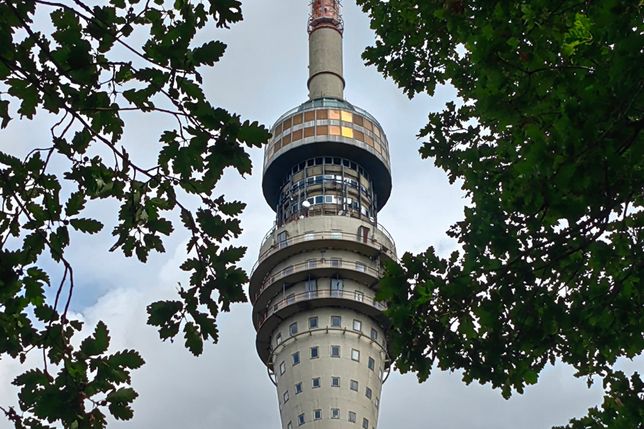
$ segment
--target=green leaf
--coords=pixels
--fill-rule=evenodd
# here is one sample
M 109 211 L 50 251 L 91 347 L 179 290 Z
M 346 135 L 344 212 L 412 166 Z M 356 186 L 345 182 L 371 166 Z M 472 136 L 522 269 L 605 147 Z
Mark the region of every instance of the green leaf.
M 178 301 L 159 301 L 149 305 L 147 308 L 148 315 L 149 315 L 147 323 L 154 326 L 161 326 L 167 323 L 183 309 L 183 304 Z
M 112 366 L 134 369 L 140 368 L 145 362 L 141 356 L 140 353 L 134 350 L 126 350 L 115 353 L 107 358 L 107 360 Z
M 108 402 L 110 411 L 117 420 L 130 420 L 133 416 L 133 411 L 129 405 L 139 395 L 131 388 L 120 388 L 107 395 L 105 400 Z
M 11 118 L 9 114 L 9 101 L 5 100 L 0 100 L 0 119 L 2 119 L 1 123 L 0 124 L 0 128 L 5 129 L 9 122 L 10 122 Z
M 239 130 L 239 140 L 244 143 L 248 146 L 253 147 L 259 147 L 268 141 L 271 134 L 263 125 L 260 125 L 256 120 L 255 122 L 245 121 Z
M 538 374 L 536 371 L 528 370 L 524 375 L 524 380 L 529 384 L 536 384 L 538 380 Z
M 134 389 L 130 388 L 120 388 L 116 390 L 111 392 L 106 396 L 105 400 L 109 402 L 120 403 L 127 403 L 131 402 L 139 396 Z
M 50 305 L 44 304 L 34 308 L 34 313 L 37 318 L 41 321 L 47 323 L 59 320 L 59 315 Z
M 220 204 L 218 208 L 224 214 L 228 216 L 235 216 L 241 214 L 244 209 L 245 209 L 246 205 L 245 203 L 238 201 L 233 201 L 231 202 L 227 202 Z
M 20 79 L 10 79 L 6 81 L 9 86 L 8 93 L 21 100 L 21 104 L 18 111 L 21 115 L 30 119 L 35 115 L 37 106 L 39 101 L 39 92 L 37 87 L 28 81 Z M 3 124 L 6 119 L 3 118 Z
M 72 227 L 77 230 L 83 232 L 93 234 L 97 233 L 103 228 L 103 224 L 95 219 L 85 218 L 79 218 L 75 219 L 72 219 L 69 221 Z
M 202 354 L 203 350 L 203 340 L 200 335 L 198 329 L 195 324 L 191 322 L 187 322 L 184 326 L 184 331 L 185 345 L 190 351 L 193 355 L 198 356 Z
M 71 195 L 66 204 L 65 209 L 65 214 L 68 216 L 74 216 L 78 214 L 84 208 L 86 199 L 84 192 L 79 191 L 71 194 Z
M 192 51 L 193 59 L 195 63 L 195 66 L 206 64 L 212 66 L 221 59 L 226 49 L 226 44 L 220 41 L 210 41 L 197 48 Z
M 97 356 L 107 351 L 110 341 L 109 332 L 106 325 L 101 320 L 97 324 L 92 336 L 87 338 L 81 343 L 80 348 L 81 351 L 88 356 Z

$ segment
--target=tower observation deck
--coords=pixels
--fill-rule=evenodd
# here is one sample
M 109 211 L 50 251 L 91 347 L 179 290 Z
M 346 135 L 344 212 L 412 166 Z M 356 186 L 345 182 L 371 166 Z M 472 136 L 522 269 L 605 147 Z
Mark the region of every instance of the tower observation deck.
M 344 30 L 339 0 L 313 0 L 308 24 L 309 42 L 309 100 L 282 115 L 272 127 L 272 137 L 265 149 L 262 184 L 264 197 L 276 214 L 276 223 L 262 241 L 258 260 L 251 273 L 249 293 L 252 302 L 257 351 L 277 389 L 282 429 L 304 426 L 315 429 L 376 428 L 382 387 L 389 371 L 388 346 L 386 341 L 387 321 L 383 314 L 384 304 L 375 300 L 384 261 L 396 259 L 395 245 L 391 236 L 376 220 L 391 193 L 391 177 L 388 144 L 384 131 L 374 116 L 343 99 L 342 36 Z

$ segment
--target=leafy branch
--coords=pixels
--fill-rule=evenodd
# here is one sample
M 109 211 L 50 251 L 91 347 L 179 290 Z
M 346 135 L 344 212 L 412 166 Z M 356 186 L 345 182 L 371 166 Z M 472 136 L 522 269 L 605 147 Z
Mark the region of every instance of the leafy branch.
M 28 354 L 41 349 L 44 369 L 30 369 L 13 382 L 21 388 L 18 407 L 2 407 L 3 414 L 18 427 L 48 428 L 48 424 L 97 428 L 105 427 L 105 407 L 115 418 L 128 419 L 132 416 L 130 405 L 137 395 L 130 387 L 130 371 L 144 364 L 138 353 L 129 350 L 108 355 L 108 328 L 100 321 L 93 334 L 74 349 L 70 338 L 83 327 L 79 322 L 68 318 L 77 281 L 73 267 L 65 252 L 71 244 L 70 232 L 95 235 L 104 228 L 103 222 L 83 214 L 93 200 L 115 200 L 120 206 L 112 234 L 116 240 L 111 249 L 146 262 L 151 251 L 165 252 L 164 239 L 176 230 L 168 217 L 177 212 L 190 237 L 183 269 L 190 274 L 190 287 L 180 289 L 178 299 L 168 306 L 165 301 L 149 305 L 149 323 L 158 327 L 162 339 L 173 339 L 183 327 L 187 348 L 196 355 L 202 353 L 204 341 L 217 341 L 216 315 L 246 298 L 242 288 L 248 277 L 237 265 L 246 249 L 221 245 L 242 233 L 238 217 L 245 204 L 212 195 L 224 169 L 231 167 L 243 175 L 252 171 L 246 148 L 261 146 L 269 137 L 266 128 L 211 105 L 202 89 L 201 67 L 214 66 L 226 49 L 220 40 L 193 47 L 194 36 L 212 22 L 223 28 L 242 19 L 239 1 L 181 2 L 111 0 L 109 4 L 93 6 L 78 0 L 71 3 L 18 0 L 0 5 L 0 80 L 6 89 L 0 96 L 1 128 L 6 128 L 16 113 L 23 119 L 32 119 L 42 111 L 57 116 L 50 130 L 51 146 L 38 145 L 22 160 L 0 151 L 0 238 L 0 355 L 6 354 L 25 363 Z M 145 167 L 134 161 L 122 140 L 125 127 L 122 111 L 144 116 L 153 113 L 172 117 L 177 126 L 160 131 L 157 163 Z M 51 306 L 45 297 L 45 288 L 51 285 L 50 276 L 42 268 L 45 249 L 63 267 Z M 48 14 L 53 30 L 45 34 L 34 24 L 33 17 L 39 11 Z M 50 161 L 56 157 L 68 166 L 61 174 L 50 172 Z M 149 32 L 146 40 L 138 47 L 132 36 L 136 30 Z M 114 158 L 111 165 L 103 158 L 101 146 Z M 202 206 L 196 210 L 189 208 L 195 196 Z M 127 54 L 114 52 L 115 45 L 124 48 Z

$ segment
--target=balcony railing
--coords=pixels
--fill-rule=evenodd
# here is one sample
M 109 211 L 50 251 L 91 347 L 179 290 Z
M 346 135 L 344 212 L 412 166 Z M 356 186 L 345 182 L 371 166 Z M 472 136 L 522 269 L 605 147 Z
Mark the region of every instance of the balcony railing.
M 272 315 L 284 308 L 301 302 L 327 298 L 341 298 L 363 303 L 382 311 L 386 310 L 387 306 L 383 303 L 375 300 L 375 294 L 366 294 L 361 291 L 355 290 L 350 291 L 325 289 L 321 290 L 297 293 L 298 294 L 290 294 L 282 298 L 271 303 L 267 310 L 262 316 L 259 323 L 260 326 Z
M 362 261 L 354 260 L 346 260 L 332 257 L 328 258 L 310 259 L 302 262 L 286 266 L 277 271 L 271 272 L 264 279 L 259 290 L 252 299 L 254 303 L 258 296 L 262 294 L 269 286 L 280 279 L 296 273 L 322 268 L 341 268 L 363 273 L 367 273 L 373 277 L 379 278 L 381 275 L 381 269 L 366 264 Z
M 291 245 L 308 241 L 329 239 L 332 240 L 344 240 L 358 242 L 367 244 L 373 247 L 378 247 L 378 245 L 385 244 L 378 241 L 371 237 L 365 239 L 356 233 L 352 233 L 337 231 L 327 231 L 317 232 L 317 231 L 289 237 L 285 240 L 281 241 L 276 240 L 274 244 L 259 255 L 258 259 L 251 271 L 251 278 L 258 265 L 264 261 L 265 259 L 279 250 Z M 385 248 L 385 252 L 392 260 L 397 260 L 394 241 L 388 231 L 378 224 L 378 230 L 383 233 L 390 242 L 392 248 Z M 267 240 L 272 237 L 272 232 L 276 229 L 274 228 L 266 234 L 260 248 L 263 248 Z

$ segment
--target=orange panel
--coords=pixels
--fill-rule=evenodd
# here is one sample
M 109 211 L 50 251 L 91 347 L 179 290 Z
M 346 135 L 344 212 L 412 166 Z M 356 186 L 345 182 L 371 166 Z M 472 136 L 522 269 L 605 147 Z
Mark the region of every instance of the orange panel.
M 284 131 L 291 127 L 291 118 L 287 119 L 282 123 L 282 128 Z
M 328 110 L 322 109 L 316 111 L 316 115 L 317 119 L 328 119 Z
M 350 112 L 345 111 L 341 111 L 341 120 L 347 122 L 352 122 L 353 116 L 354 115 Z
M 304 118 L 305 122 L 307 122 L 315 120 L 315 111 L 308 111 L 304 113 Z
M 329 127 L 327 126 L 317 126 L 316 131 L 316 135 L 328 135 L 329 133 Z
M 337 135 L 337 136 L 341 135 L 341 127 L 337 126 L 329 126 L 329 134 L 332 135 Z
M 366 143 L 370 145 L 370 146 L 374 146 L 374 142 L 372 138 L 369 136 L 365 136 Z
M 341 119 L 340 112 L 339 110 L 331 109 L 329 111 L 329 119 L 334 120 L 339 120 Z
M 356 125 L 361 126 L 363 126 L 363 117 L 362 117 L 358 115 L 354 114 L 353 117 L 353 121 Z
M 353 129 L 346 127 L 341 127 L 341 132 L 343 137 L 352 138 L 353 138 Z
M 312 127 L 308 127 L 304 129 L 304 137 L 310 137 L 314 136 L 314 128 Z
M 303 119 L 302 114 L 298 114 L 294 116 L 293 117 L 293 125 L 301 124 L 303 121 Z
M 303 135 L 303 131 L 301 129 L 299 130 L 293 131 L 292 135 L 291 133 L 292 139 L 292 141 L 301 140 Z
M 284 146 L 290 143 L 291 141 L 291 136 L 292 135 L 288 134 L 284 136 L 282 140 L 283 140 L 283 144 Z
M 372 124 L 369 120 L 365 119 L 364 122 L 363 127 L 366 129 L 371 131 L 372 129 Z
M 365 141 L 365 137 L 363 132 L 356 130 L 354 130 L 354 138 L 358 140 L 363 142 Z

